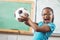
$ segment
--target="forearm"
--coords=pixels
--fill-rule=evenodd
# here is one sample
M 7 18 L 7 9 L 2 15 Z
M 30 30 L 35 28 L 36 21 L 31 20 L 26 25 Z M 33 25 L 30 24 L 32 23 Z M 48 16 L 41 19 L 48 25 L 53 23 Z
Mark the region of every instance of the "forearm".
M 28 22 L 31 27 L 35 30 L 39 29 L 38 28 L 38 25 L 35 23 L 30 20 L 32 19 L 29 19 Z
M 30 26 L 30 25 L 26 20 L 24 23 L 29 26 Z M 39 24 L 34 22 L 32 22 L 37 25 Z
M 46 32 L 50 31 L 49 27 L 45 25 L 41 26 L 43 27 L 37 27 L 39 26 L 30 20 L 32 19 L 29 19 L 28 22 L 29 24 L 35 31 L 40 32 Z

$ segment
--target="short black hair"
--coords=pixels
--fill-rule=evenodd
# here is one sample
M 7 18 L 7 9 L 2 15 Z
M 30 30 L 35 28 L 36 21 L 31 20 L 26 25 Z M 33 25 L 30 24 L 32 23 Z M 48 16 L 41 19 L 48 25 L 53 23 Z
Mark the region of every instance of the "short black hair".
M 53 15 L 54 15 L 53 9 L 50 7 L 47 7 L 43 8 L 42 13 L 44 9 L 47 9 L 51 10 Z M 54 20 L 54 18 L 52 18 L 52 23 Z

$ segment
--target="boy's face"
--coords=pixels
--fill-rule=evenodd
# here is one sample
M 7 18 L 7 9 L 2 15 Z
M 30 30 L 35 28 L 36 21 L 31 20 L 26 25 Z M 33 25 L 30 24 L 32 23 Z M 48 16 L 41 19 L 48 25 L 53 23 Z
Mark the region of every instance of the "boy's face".
M 44 9 L 42 13 L 43 21 L 46 23 L 52 22 L 53 14 L 51 10 L 49 9 Z

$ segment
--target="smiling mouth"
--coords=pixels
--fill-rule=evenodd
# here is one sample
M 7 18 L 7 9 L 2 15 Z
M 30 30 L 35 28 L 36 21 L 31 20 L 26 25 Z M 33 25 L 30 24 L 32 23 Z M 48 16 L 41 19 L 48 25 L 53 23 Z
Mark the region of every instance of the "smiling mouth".
M 50 21 L 50 19 L 43 19 L 46 21 Z

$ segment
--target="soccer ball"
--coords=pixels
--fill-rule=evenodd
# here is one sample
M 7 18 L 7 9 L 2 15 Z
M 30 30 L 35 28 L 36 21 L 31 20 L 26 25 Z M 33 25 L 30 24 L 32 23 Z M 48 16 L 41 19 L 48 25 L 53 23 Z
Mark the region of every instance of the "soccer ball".
M 23 19 L 22 21 L 21 16 L 25 16 L 23 15 L 26 14 L 29 16 L 29 12 L 24 8 L 20 8 L 16 10 L 14 14 L 15 17 L 17 21 L 22 22 L 23 22 Z

